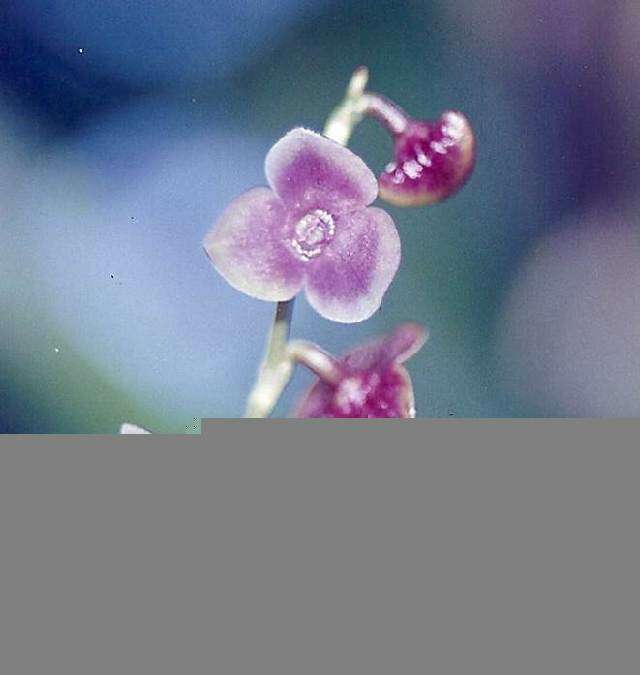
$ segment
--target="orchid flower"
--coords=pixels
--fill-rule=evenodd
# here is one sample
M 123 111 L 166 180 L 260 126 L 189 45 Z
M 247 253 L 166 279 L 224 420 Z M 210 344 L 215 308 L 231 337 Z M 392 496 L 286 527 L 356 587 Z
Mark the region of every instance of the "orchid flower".
M 406 323 L 399 326 L 390 334 L 359 346 L 337 359 L 323 352 L 317 346 L 306 343 L 292 343 L 291 350 L 295 359 L 315 372 L 318 378 L 298 404 L 294 416 L 300 418 L 406 418 L 415 417 L 413 389 L 409 374 L 402 364 L 422 347 L 428 337 L 424 328 L 414 323 Z
M 279 140 L 268 153 L 264 164 L 269 188 L 254 188 L 232 201 L 204 240 L 204 248 L 217 271 L 236 289 L 261 300 L 278 301 L 290 300 L 304 288 L 309 302 L 323 317 L 335 321 L 349 323 L 367 320 L 378 308 L 400 264 L 400 240 L 392 218 L 382 209 L 369 206 L 379 194 L 375 176 L 361 159 L 339 143 L 303 128 L 296 128 Z

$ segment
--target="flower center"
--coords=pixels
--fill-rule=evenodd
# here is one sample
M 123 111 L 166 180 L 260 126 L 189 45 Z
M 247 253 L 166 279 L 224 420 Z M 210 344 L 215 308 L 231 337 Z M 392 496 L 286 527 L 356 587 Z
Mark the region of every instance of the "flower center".
M 294 235 L 290 242 L 295 252 L 302 260 L 307 261 L 320 255 L 326 246 L 331 240 L 335 233 L 335 222 L 333 216 L 325 210 L 317 209 L 308 213 L 301 219 L 296 224 L 294 228 Z

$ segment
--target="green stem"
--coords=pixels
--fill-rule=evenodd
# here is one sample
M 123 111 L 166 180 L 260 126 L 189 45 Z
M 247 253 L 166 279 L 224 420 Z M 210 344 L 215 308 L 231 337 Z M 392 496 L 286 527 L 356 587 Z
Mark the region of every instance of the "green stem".
M 277 302 L 274 320 L 267 343 L 266 353 L 260 369 L 256 383 L 249 396 L 245 413 L 246 418 L 263 418 L 268 416 L 272 411 L 289 381 L 293 371 L 293 366 L 287 352 L 294 298 L 289 301 Z

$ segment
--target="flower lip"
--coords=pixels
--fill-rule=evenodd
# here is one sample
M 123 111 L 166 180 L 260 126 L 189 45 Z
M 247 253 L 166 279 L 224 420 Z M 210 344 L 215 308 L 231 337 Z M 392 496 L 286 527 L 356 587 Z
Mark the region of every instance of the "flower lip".
M 350 351 L 341 358 L 332 360 L 329 378 L 320 377 L 302 399 L 294 413 L 297 418 L 321 417 L 342 418 L 407 418 L 415 416 L 413 390 L 410 376 L 402 363 L 419 350 L 427 338 L 427 331 L 416 323 L 407 323 L 399 326 L 389 335 L 366 343 Z M 306 364 L 312 362 L 312 358 L 308 358 Z M 324 354 L 323 359 L 331 358 Z
M 459 111 L 447 110 L 435 121 L 411 121 L 403 131 L 395 135 L 395 145 L 394 160 L 387 165 L 379 180 L 381 198 L 398 206 L 415 206 L 431 204 L 444 200 L 462 187 L 471 174 L 475 164 L 476 143 L 472 128 L 467 118 Z

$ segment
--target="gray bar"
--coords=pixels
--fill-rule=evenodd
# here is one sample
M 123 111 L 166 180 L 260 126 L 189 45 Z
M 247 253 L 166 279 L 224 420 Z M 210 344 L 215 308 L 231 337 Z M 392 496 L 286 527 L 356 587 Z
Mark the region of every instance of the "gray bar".
M 202 436 L 5 437 L 0 440 L 0 672 L 10 675 L 177 674 L 265 675 L 392 674 L 637 674 L 640 657 L 639 453 L 640 421 L 444 420 L 384 421 L 205 421 Z

